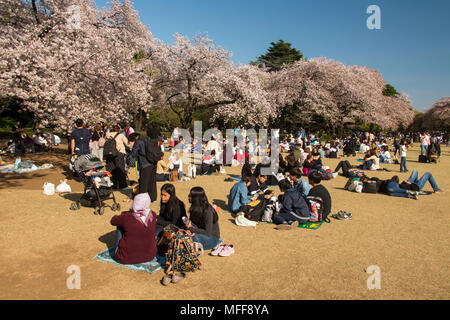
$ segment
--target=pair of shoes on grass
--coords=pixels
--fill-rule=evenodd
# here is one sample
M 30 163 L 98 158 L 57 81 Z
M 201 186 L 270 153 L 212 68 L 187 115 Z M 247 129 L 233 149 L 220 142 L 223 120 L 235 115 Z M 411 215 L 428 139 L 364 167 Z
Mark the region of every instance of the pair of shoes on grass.
M 287 230 L 296 229 L 294 228 L 298 227 L 299 223 L 298 221 L 295 221 L 290 224 L 286 223 L 278 225 L 275 229 L 280 230 Z
M 347 212 L 343 210 L 341 210 L 331 216 L 334 218 L 340 220 L 352 220 L 352 214 Z
M 231 245 L 225 244 L 221 244 L 219 245 L 211 251 L 211 255 L 216 256 L 226 257 L 229 256 L 235 252 L 234 247 L 231 243 Z
M 165 286 L 170 285 L 168 284 L 173 283 L 175 284 L 179 282 L 185 278 L 186 276 L 186 274 L 181 272 L 179 273 L 177 273 L 165 275 L 161 281 L 161 283 Z

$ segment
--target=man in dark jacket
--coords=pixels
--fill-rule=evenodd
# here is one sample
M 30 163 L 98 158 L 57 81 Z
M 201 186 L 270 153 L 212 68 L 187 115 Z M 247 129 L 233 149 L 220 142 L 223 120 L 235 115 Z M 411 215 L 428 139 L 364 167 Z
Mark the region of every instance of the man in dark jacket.
M 285 179 L 280 181 L 279 185 L 281 192 L 285 192 L 282 198 L 282 206 L 279 213 L 273 215 L 273 220 L 275 224 L 281 225 L 276 229 L 282 230 L 291 229 L 299 224 L 303 224 L 307 222 L 310 218 L 310 214 L 308 206 L 304 198 L 300 192 L 294 187 L 291 184 L 287 179 Z

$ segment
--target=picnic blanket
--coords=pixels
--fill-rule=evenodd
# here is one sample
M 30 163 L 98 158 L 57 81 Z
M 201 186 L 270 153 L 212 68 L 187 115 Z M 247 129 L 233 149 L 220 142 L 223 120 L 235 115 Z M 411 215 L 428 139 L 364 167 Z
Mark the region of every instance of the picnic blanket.
M 28 168 L 15 168 L 15 166 L 11 164 L 11 165 L 0 166 L 0 173 L 17 173 L 19 174 L 31 172 L 48 169 L 53 168 L 53 165 L 51 164 L 45 164 L 41 166 L 37 166 L 33 164 L 32 167 Z
M 321 222 L 307 222 L 303 224 L 299 224 L 297 228 L 305 229 L 316 230 L 320 228 L 322 226 L 323 222 L 323 221 Z M 269 223 L 268 221 L 268 224 L 275 224 L 273 223 Z
M 107 262 L 135 271 L 143 271 L 152 274 L 164 267 L 166 261 L 165 257 L 157 255 L 152 261 L 136 264 L 129 265 L 118 263 L 120 262 L 115 261 L 112 257 L 116 248 L 117 247 L 111 247 L 100 253 L 93 258 L 101 262 Z

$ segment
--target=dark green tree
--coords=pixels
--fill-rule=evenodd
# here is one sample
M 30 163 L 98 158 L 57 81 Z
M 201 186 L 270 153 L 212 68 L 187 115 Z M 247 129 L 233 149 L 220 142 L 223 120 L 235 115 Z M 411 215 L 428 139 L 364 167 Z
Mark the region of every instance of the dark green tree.
M 271 47 L 269 47 L 266 54 L 262 55 L 255 61 L 250 62 L 251 65 L 261 66 L 265 66 L 270 71 L 277 71 L 281 69 L 283 65 L 292 63 L 299 60 L 304 59 L 304 57 L 301 51 L 291 47 L 291 43 L 285 42 L 282 39 L 277 42 L 271 42 Z
M 383 95 L 386 96 L 394 96 L 399 95 L 399 91 L 398 93 L 395 88 L 391 85 L 390 84 L 386 84 L 385 89 L 383 91 Z

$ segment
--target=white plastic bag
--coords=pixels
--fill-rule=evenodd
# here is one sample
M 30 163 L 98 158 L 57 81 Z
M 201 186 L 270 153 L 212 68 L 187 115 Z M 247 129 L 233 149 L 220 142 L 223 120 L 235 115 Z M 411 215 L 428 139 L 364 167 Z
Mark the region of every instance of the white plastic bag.
M 236 225 L 240 226 L 255 227 L 255 229 L 257 224 L 259 224 L 255 221 L 252 221 L 244 217 L 245 216 L 241 213 L 242 214 L 237 214 L 235 221 Z
M 55 185 L 51 183 L 46 182 L 43 186 L 44 191 L 42 192 L 46 195 L 54 195 L 55 193 Z
M 354 180 L 350 185 L 348 188 L 348 190 L 354 192 L 359 192 L 356 190 L 358 186 L 361 186 L 362 189 L 362 182 L 360 181 Z
M 63 181 L 60 180 L 61 183 L 56 187 L 56 192 L 60 193 L 64 193 L 66 192 L 70 193 L 71 192 L 71 188 L 67 183 L 67 179 L 66 179 Z

